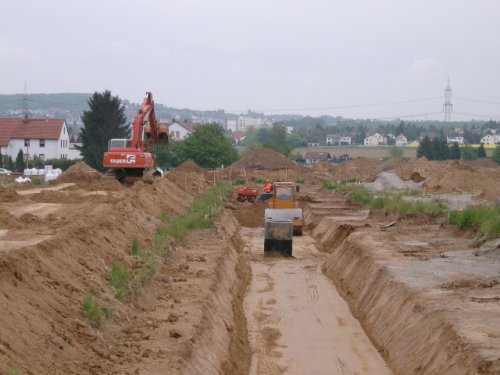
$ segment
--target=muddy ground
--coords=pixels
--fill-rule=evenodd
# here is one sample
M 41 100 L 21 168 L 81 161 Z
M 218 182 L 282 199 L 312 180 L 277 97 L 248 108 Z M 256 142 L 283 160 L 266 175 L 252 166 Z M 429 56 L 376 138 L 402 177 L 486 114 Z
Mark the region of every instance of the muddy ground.
M 402 217 L 347 204 L 345 194 L 320 189 L 323 182 L 358 177 L 371 181 L 374 173 L 392 170 L 404 179 L 425 179 L 427 196 L 437 193 L 466 195 L 476 203 L 494 200 L 500 188 L 498 169 L 444 163 L 436 169 L 423 162 L 372 162 L 354 161 L 335 167 L 302 169 L 292 164 L 280 170 L 278 160 L 266 171 L 265 154 L 251 156 L 246 162 L 259 166 L 257 170 L 243 165 L 216 171 L 205 171 L 190 163 L 147 186 L 140 181 L 123 186 L 80 165 L 58 181 L 43 187 L 0 187 L 0 374 L 355 374 L 495 374 L 500 372 L 500 257 L 498 250 L 476 256 L 468 244 L 475 234 L 444 225 L 445 220 L 420 217 Z M 263 178 L 298 181 L 308 229 L 303 236 L 294 238 L 294 259 L 263 258 L 262 204 L 239 203 L 231 196 L 214 228 L 194 230 L 183 240 L 167 239 L 153 276 L 118 301 L 108 279 L 112 264 L 123 263 L 136 270 L 145 263 L 130 252 L 135 241 L 142 250 L 154 246 L 156 229 L 163 224 L 161 218 L 184 215 L 191 202 L 220 180 L 230 184 L 241 178 L 247 184 L 261 188 Z M 106 306 L 107 316 L 97 325 L 82 316 L 82 303 L 89 293 Z M 478 180 L 468 184 L 460 179 L 472 177 Z M 460 178 L 454 185 L 445 176 Z

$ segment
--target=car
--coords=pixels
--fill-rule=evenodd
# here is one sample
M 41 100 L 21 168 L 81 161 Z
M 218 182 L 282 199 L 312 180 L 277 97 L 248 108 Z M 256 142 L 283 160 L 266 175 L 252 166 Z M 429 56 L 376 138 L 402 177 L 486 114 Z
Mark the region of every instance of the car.
M 4 168 L 0 168 L 0 175 L 11 175 L 12 172 L 11 171 Z

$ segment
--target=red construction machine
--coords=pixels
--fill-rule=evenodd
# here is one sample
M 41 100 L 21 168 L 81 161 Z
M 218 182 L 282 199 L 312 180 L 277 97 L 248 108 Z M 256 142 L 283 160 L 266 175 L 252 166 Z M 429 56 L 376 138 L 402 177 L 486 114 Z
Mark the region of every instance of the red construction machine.
M 156 120 L 152 93 L 147 92 L 145 97 L 137 114 L 132 125 L 132 139 L 110 139 L 108 145 L 108 151 L 104 155 L 103 163 L 104 167 L 110 169 L 118 181 L 122 182 L 128 177 L 142 177 L 145 182 L 152 182 L 153 176 L 162 174 L 160 170 L 155 170 L 155 145 L 168 145 L 168 131 L 166 125 L 160 125 Z

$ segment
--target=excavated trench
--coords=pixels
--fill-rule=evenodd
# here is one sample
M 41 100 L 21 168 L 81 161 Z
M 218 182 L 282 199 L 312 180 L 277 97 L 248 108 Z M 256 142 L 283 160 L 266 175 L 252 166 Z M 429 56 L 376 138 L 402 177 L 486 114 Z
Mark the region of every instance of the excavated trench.
M 257 217 L 262 206 L 230 203 L 214 228 L 194 230 L 183 240 L 172 246 L 153 278 L 119 302 L 108 279 L 111 266 L 118 261 L 136 270 L 145 264 L 129 253 L 134 239 L 144 248 L 151 246 L 161 214 L 182 215 L 203 187 L 202 177 L 178 176 L 180 186 L 168 180 L 125 188 L 108 181 L 66 186 L 59 190 L 31 192 L 21 195 L 1 190 L 0 221 L 0 322 L 0 374 L 15 370 L 20 374 L 188 374 L 355 374 L 475 374 L 500 373 L 498 354 L 500 350 L 499 261 L 495 253 L 475 257 L 467 246 L 468 239 L 449 228 L 416 219 L 409 221 L 374 215 L 367 210 L 346 205 L 344 196 L 315 194 L 315 201 L 306 207 L 305 214 L 308 229 L 304 236 L 294 238 L 294 259 L 262 257 L 263 232 Z M 82 318 L 82 301 L 89 293 L 105 305 L 107 316 L 99 326 Z

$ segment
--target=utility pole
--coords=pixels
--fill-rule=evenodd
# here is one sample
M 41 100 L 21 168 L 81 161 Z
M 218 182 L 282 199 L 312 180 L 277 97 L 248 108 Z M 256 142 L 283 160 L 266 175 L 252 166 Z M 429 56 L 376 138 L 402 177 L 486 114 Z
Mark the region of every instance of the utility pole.
M 23 120 L 24 122 L 28 122 L 29 118 L 28 101 L 27 87 L 27 83 L 25 80 L 24 88 L 23 101 L 22 108 L 23 116 Z
M 444 122 L 450 122 L 451 120 L 451 112 L 453 108 L 451 101 L 452 94 L 452 90 L 450 86 L 450 81 L 448 76 L 448 79 L 447 86 L 444 92 L 445 100 L 443 107 L 444 115 Z

